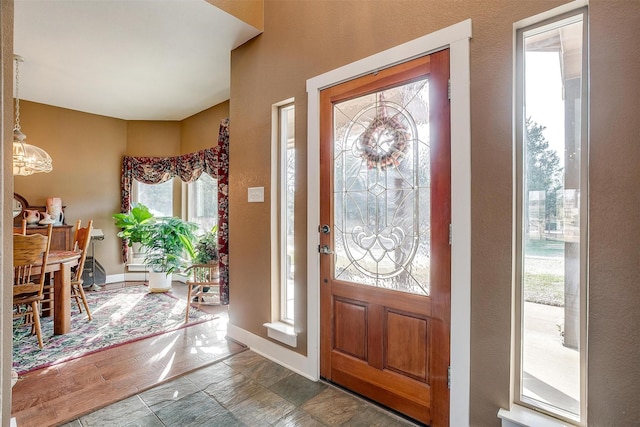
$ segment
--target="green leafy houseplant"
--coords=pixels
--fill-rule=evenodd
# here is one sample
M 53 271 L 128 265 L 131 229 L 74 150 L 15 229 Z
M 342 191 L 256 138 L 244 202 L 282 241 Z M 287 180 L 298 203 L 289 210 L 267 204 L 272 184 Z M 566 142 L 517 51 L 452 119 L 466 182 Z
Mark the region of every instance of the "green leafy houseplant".
M 146 256 L 145 261 L 155 272 L 165 272 L 169 274 L 187 265 L 187 259 L 182 255 L 186 252 L 191 260 L 195 255 L 194 248 L 192 243 L 195 238 L 194 233 L 197 227 L 196 225 L 182 220 L 176 217 L 161 217 L 156 220 L 154 226 L 150 228 L 145 241 L 140 243 L 146 248 Z
M 165 272 L 167 275 L 186 266 L 187 260 L 184 256 L 185 252 L 192 259 L 195 255 L 193 243 L 197 226 L 176 217 L 155 217 L 146 206 L 139 204 L 132 208 L 130 212 L 114 214 L 113 217 L 116 221 L 115 225 L 121 229 L 117 236 L 127 239 L 129 247 L 134 243 L 140 243 L 146 255 L 145 262 L 154 272 Z
M 131 209 L 129 213 L 117 213 L 112 216 L 115 220 L 115 226 L 121 229 L 117 236 L 127 240 L 127 244 L 130 248 L 135 243 L 142 243 L 147 240 L 147 236 L 149 232 L 150 227 L 155 221 L 154 215 L 150 213 L 148 208 L 141 204 L 137 204 Z
M 217 224 L 211 230 L 211 231 L 199 237 L 195 246 L 195 256 L 194 261 L 198 264 L 206 264 L 218 262 L 218 251 Z

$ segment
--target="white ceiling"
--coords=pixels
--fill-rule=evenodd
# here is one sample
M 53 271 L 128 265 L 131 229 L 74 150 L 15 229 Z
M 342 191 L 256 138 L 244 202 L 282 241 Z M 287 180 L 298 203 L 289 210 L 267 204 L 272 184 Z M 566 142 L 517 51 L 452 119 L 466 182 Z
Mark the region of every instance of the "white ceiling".
M 230 71 L 230 51 L 260 33 L 257 29 L 202 0 L 15 0 L 14 53 L 25 58 L 20 65 L 20 99 L 127 120 L 180 120 L 229 99 Z

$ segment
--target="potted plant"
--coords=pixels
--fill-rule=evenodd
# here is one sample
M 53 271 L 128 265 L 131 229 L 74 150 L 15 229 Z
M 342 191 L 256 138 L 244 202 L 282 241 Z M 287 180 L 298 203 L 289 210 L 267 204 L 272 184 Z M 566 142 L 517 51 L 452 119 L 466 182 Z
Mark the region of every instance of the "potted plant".
M 217 224 L 210 231 L 203 235 L 199 236 L 194 247 L 195 255 L 194 260 L 194 264 L 208 264 L 210 268 L 201 269 L 200 267 L 193 270 L 194 279 L 201 281 L 209 281 L 215 278 L 218 278 L 218 259 L 219 261 L 218 247 Z M 204 286 L 202 290 L 205 293 L 210 291 L 210 287 Z M 198 297 L 194 297 L 194 301 L 197 301 Z
M 194 248 L 195 254 L 194 262 L 198 264 L 209 264 L 218 262 L 218 251 L 217 224 L 211 230 L 211 231 L 199 237 Z
M 194 232 L 198 226 L 176 217 L 155 217 L 146 206 L 139 204 L 132 208 L 130 213 L 113 214 L 117 227 L 121 228 L 118 236 L 127 239 L 127 244 L 140 243 L 145 254 L 145 263 L 150 267 L 149 278 L 149 291 L 154 292 L 165 292 L 171 288 L 172 273 L 184 267 L 188 261 L 185 255 L 192 259 L 195 255 L 193 244 L 195 237 Z

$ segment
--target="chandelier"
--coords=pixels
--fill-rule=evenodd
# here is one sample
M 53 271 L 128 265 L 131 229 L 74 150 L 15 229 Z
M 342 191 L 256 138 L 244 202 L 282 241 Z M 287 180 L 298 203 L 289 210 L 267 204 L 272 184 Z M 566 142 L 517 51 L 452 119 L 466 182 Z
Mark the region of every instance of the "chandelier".
M 19 84 L 19 64 L 25 60 L 20 55 L 14 55 L 14 59 L 16 63 L 15 73 L 16 79 L 15 114 L 15 122 L 13 140 L 13 175 L 20 175 L 24 176 L 39 172 L 43 172 L 47 173 L 53 171 L 52 160 L 48 153 L 40 148 L 29 144 L 25 142 L 26 136 L 21 130 L 20 123 Z

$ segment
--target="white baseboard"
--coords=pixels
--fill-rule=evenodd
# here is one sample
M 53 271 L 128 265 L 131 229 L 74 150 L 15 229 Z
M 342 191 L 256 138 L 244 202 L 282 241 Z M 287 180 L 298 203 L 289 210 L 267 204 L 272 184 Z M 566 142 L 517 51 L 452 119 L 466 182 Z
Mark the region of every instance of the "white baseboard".
M 105 279 L 105 284 L 114 283 L 129 281 L 147 281 L 148 279 L 146 272 L 141 272 L 137 271 L 131 272 L 129 271 L 125 273 L 119 274 L 107 275 Z M 186 281 L 186 276 L 182 274 L 178 273 L 173 273 L 173 280 L 178 282 L 185 283 Z
M 246 345 L 253 351 L 305 377 L 313 381 L 320 380 L 313 373 L 318 371 L 316 367 L 311 367 L 309 358 L 238 327 L 228 322 L 227 331 L 227 335 L 232 339 Z
M 105 279 L 105 282 L 106 284 L 119 282 L 125 281 L 125 274 L 117 274 L 113 275 L 107 275 Z

